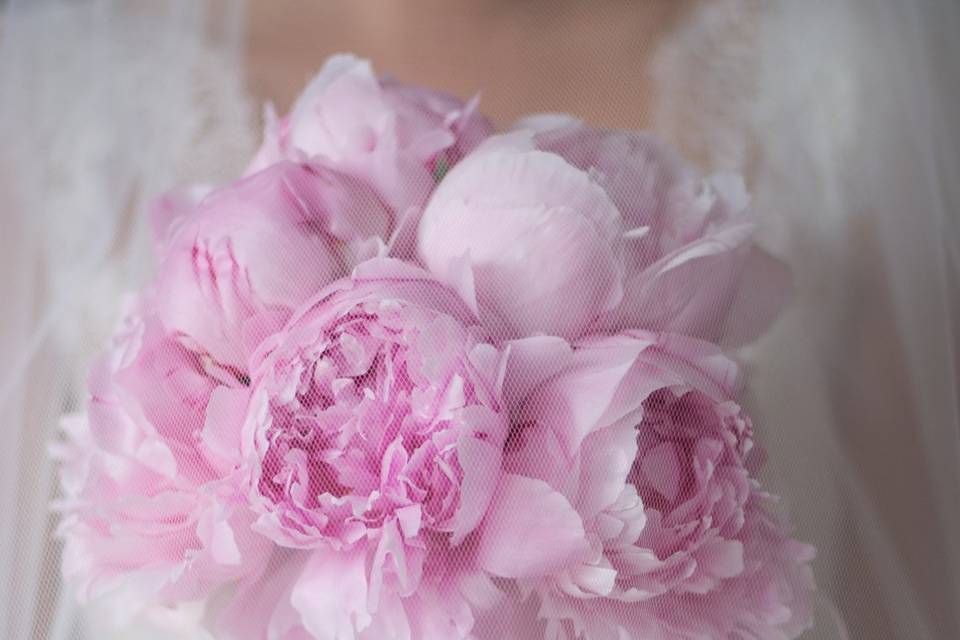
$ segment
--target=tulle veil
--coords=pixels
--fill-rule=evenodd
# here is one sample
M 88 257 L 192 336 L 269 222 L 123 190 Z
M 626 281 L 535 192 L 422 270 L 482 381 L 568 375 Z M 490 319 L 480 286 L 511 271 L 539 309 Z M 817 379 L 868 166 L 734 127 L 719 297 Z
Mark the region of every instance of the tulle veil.
M 757 43 L 724 45 L 705 61 L 711 31 L 749 1 L 726 0 L 707 7 L 664 46 L 655 73 L 663 89 L 657 103 L 658 124 L 710 166 L 748 173 L 767 248 L 787 261 L 794 271 L 796 299 L 768 336 L 740 354 L 752 371 L 752 404 L 768 425 L 764 437 L 770 456 L 765 478 L 782 496 L 801 537 L 817 546 L 818 622 L 807 638 L 953 638 L 960 632 L 960 422 L 960 344 L 960 139 L 950 118 L 960 110 L 960 5 L 943 0 L 781 1 L 762 6 Z M 59 580 L 56 518 L 47 506 L 55 496 L 55 469 L 48 453 L 61 413 L 77 408 L 85 368 L 112 326 L 122 293 L 141 284 L 152 268 L 144 207 L 149 198 L 176 183 L 224 180 L 237 173 L 257 142 L 255 106 L 242 85 L 244 8 L 242 2 L 174 0 L 145 3 L 12 0 L 0 17 L 0 221 L 0 289 L 4 302 L 0 316 L 0 412 L 4 422 L 0 458 L 0 633 L 3 637 L 104 638 L 97 616 L 77 608 Z M 191 626 L 201 613 L 184 610 L 144 620 L 139 637 L 165 637 Z M 722 116 L 697 117 L 685 88 L 693 83 L 700 99 L 730 105 Z M 732 90 L 727 77 L 749 63 L 758 67 L 750 97 Z

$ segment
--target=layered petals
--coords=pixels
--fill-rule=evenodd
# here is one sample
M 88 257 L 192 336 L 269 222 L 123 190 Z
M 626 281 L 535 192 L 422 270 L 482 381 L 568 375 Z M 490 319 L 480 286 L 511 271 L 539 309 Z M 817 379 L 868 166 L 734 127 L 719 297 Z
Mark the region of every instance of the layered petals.
M 389 214 L 370 189 L 358 181 L 318 165 L 306 165 L 284 162 L 207 195 L 190 212 L 179 215 L 167 241 L 158 274 L 157 296 L 162 302 L 160 313 L 167 331 L 180 335 L 189 347 L 222 365 L 245 372 L 249 356 L 262 339 L 282 326 L 296 307 L 324 286 L 346 273 L 355 262 L 375 254 L 389 233 Z
M 484 341 L 474 316 L 455 292 L 419 268 L 387 258 L 361 264 L 350 277 L 334 284 L 298 311 L 284 330 L 265 342 L 254 359 L 250 403 L 243 430 L 242 453 L 252 505 L 259 517 L 253 528 L 283 547 L 308 551 L 312 554 L 290 597 L 309 635 L 324 638 L 465 638 L 472 624 L 468 585 L 483 579 L 482 565 L 474 560 L 476 535 L 499 482 L 507 422 L 501 390 L 509 355 Z M 345 600 L 331 599 L 328 594 L 335 584 Z
M 194 600 L 225 584 L 258 571 L 270 547 L 249 529 L 254 517 L 237 487 L 211 465 L 199 439 L 210 397 L 221 384 L 206 371 L 199 357 L 165 334 L 156 316 L 134 312 L 127 318 L 91 375 L 89 400 L 86 415 L 69 418 L 63 425 L 67 438 L 55 446 L 55 454 L 65 461 L 60 473 L 64 496 L 57 506 L 64 514 L 59 530 L 65 539 L 64 578 L 76 585 L 83 599 L 111 598 L 115 624 L 121 624 L 151 603 Z
M 476 99 L 466 104 L 443 93 L 376 76 L 369 62 L 349 55 L 338 55 L 330 58 L 294 105 L 289 115 L 280 120 L 269 111 L 265 140 L 250 169 L 254 172 L 282 159 L 316 158 L 332 167 L 361 179 L 374 186 L 399 217 L 411 207 L 420 207 L 437 179 L 492 131 L 491 123 L 476 111 Z
M 757 483 L 758 451 L 753 444 L 751 423 L 733 399 L 737 384 L 735 366 L 710 345 L 689 338 L 634 331 L 609 338 L 595 338 L 578 343 L 573 366 L 532 392 L 521 412 L 522 420 L 506 458 L 507 471 L 542 480 L 568 500 L 582 524 L 591 552 L 557 570 L 546 571 L 526 582 L 539 600 L 538 616 L 547 626 L 547 637 L 595 640 L 634 637 L 680 640 L 737 636 L 747 638 L 795 637 L 809 624 L 812 581 L 808 565 L 813 550 L 790 539 L 782 521 L 770 511 L 770 498 Z
M 533 133 L 536 147 L 555 154 L 594 177 L 614 202 L 621 216 L 621 230 L 616 247 L 624 262 L 623 300 L 600 320 L 599 328 L 614 332 L 634 328 L 680 333 L 735 346 L 755 339 L 775 318 L 789 296 L 792 280 L 786 267 L 753 243 L 758 221 L 741 177 L 727 172 L 706 176 L 687 164 L 664 143 L 651 133 L 594 129 L 570 117 L 543 116 L 524 119 L 514 128 Z

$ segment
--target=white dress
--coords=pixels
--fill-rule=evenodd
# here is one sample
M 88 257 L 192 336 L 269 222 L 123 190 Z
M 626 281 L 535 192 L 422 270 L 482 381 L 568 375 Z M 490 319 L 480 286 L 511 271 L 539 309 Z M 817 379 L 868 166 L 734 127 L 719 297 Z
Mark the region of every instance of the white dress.
M 767 248 L 792 264 L 796 300 L 767 336 L 741 354 L 751 370 L 751 396 L 769 458 L 764 480 L 781 495 L 800 536 L 819 548 L 815 571 L 822 596 L 811 638 L 960 638 L 960 447 L 958 410 L 960 230 L 957 135 L 949 126 L 949 105 L 960 107 L 955 34 L 960 12 L 946 2 L 786 1 L 770 7 L 751 0 L 717 0 L 691 13 L 656 55 L 657 128 L 708 169 L 734 169 L 747 175 L 757 208 L 765 217 L 761 237 Z M 149 198 L 175 184 L 224 181 L 237 174 L 257 143 L 255 108 L 242 83 L 242 5 L 168 0 L 147 5 L 103 2 L 86 5 L 15 2 L 8 8 L 0 41 L 0 296 L 0 355 L 0 413 L 4 420 L 0 472 L 0 636 L 14 638 L 203 638 L 201 605 L 151 612 L 122 632 L 108 632 L 109 607 L 78 608 L 60 582 L 54 516 L 47 507 L 55 492 L 55 470 L 46 453 L 61 413 L 76 408 L 86 365 L 112 327 L 123 294 L 148 278 L 153 264 L 144 207 Z

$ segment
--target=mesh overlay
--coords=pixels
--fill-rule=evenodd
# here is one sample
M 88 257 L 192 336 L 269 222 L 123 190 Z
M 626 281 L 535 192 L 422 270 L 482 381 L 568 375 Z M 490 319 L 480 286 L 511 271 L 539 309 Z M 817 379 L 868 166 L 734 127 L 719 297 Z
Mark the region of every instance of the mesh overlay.
M 0 373 L 5 443 L 0 455 L 0 636 L 14 638 L 163 638 L 381 640 L 747 640 L 957 637 L 960 428 L 956 370 L 957 257 L 955 172 L 960 154 L 947 118 L 958 89 L 952 38 L 960 13 L 947 3 L 839 2 L 827 7 L 739 0 L 632 3 L 412 3 L 406 11 L 380 3 L 168 2 L 11 3 L 0 16 L 0 190 L 7 229 L 0 254 L 7 310 L 0 315 L 6 366 Z

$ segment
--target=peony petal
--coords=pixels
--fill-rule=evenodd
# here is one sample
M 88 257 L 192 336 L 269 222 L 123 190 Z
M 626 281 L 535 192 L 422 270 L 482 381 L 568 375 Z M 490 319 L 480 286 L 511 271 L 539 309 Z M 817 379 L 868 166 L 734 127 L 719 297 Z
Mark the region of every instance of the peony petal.
M 210 550 L 213 560 L 219 564 L 228 565 L 240 565 L 242 558 L 233 530 L 224 514 L 217 514 L 218 509 L 214 507 L 206 510 L 198 522 L 197 530 L 198 536 L 204 542 L 204 546 Z
M 204 452 L 209 462 L 223 474 L 231 470 L 241 461 L 241 432 L 249 402 L 249 393 L 246 388 L 236 389 L 218 385 L 212 392 L 207 407 L 201 438 Z
M 679 481 L 681 476 L 681 462 L 673 442 L 665 441 L 650 450 L 644 455 L 641 466 L 644 476 L 663 497 L 672 502 L 676 499 L 680 489 Z
M 569 575 L 570 584 L 562 587 L 574 596 L 609 595 L 614 588 L 618 571 L 608 566 L 599 566 L 583 564 L 570 570 Z
M 168 239 L 178 224 L 191 214 L 196 206 L 212 188 L 207 185 L 194 185 L 186 188 L 173 190 L 159 197 L 151 204 L 148 214 L 157 255 L 161 255 Z
M 324 548 L 313 553 L 296 582 L 290 596 L 290 602 L 299 614 L 304 628 L 315 640 L 355 640 L 358 633 L 371 624 L 371 613 L 367 608 L 367 584 L 364 553 L 354 550 L 337 552 Z
M 503 418 L 483 407 L 473 406 L 464 409 L 461 413 L 464 417 L 464 425 L 459 434 L 457 449 L 457 457 L 464 474 L 460 490 L 460 504 L 454 518 L 455 523 L 450 543 L 458 546 L 466 536 L 476 528 L 483 518 L 494 491 L 501 467 L 504 424 Z
M 250 638 L 282 638 L 295 637 L 292 633 L 302 633 L 303 628 L 300 615 L 290 602 L 291 589 L 297 583 L 310 556 L 304 553 L 283 550 L 274 553 L 264 571 L 239 581 L 232 596 L 213 617 L 212 630 L 218 640 L 246 640 Z
M 543 333 L 571 338 L 579 336 L 600 314 L 615 307 L 622 296 L 622 269 L 611 248 L 618 231 L 619 213 L 602 188 L 587 173 L 572 166 L 558 156 L 532 149 L 529 131 L 493 137 L 452 170 L 435 191 L 424 212 L 418 234 L 418 254 L 432 271 L 445 278 L 463 271 L 450 265 L 469 258 L 481 319 L 497 336 L 522 337 Z
M 586 539 L 582 521 L 565 497 L 552 489 L 543 481 L 506 473 L 501 479 L 486 517 L 477 554 L 478 565 L 494 575 L 510 578 L 529 578 L 552 574 L 572 564 L 589 553 L 589 545 Z
M 753 246 L 740 273 L 740 280 L 725 323 L 722 337 L 724 346 L 739 346 L 757 339 L 774 321 L 792 296 L 793 288 L 793 280 L 791 270 L 782 262 L 759 247 Z
M 741 574 L 745 569 L 743 544 L 738 540 L 717 540 L 698 551 L 696 558 L 702 569 L 718 579 L 727 579 Z
M 415 537 L 419 532 L 421 526 L 422 514 L 422 508 L 418 503 L 404 508 L 397 509 L 395 513 L 402 533 L 405 539 L 409 539 Z
M 367 605 L 371 612 L 378 612 L 381 604 L 395 595 L 405 597 L 414 593 L 420 584 L 423 568 L 422 564 L 423 556 L 422 550 L 405 544 L 395 520 L 388 520 L 376 535 L 379 536 L 370 565 Z
M 599 354 L 591 350 L 576 354 L 568 370 L 533 393 L 526 401 L 520 413 L 524 420 L 534 421 L 549 426 L 563 445 L 568 457 L 572 458 L 583 440 L 591 431 L 604 425 L 600 421 L 613 401 L 621 382 L 636 362 L 632 354 L 623 350 L 607 349 Z M 635 404 L 642 402 L 643 397 L 636 397 Z M 605 366 L 593 366 L 600 363 Z
M 632 422 L 625 422 L 593 433 L 585 439 L 581 450 L 579 488 L 575 498 L 577 509 L 584 520 L 590 520 L 606 508 L 615 503 L 621 494 L 637 452 L 636 433 Z
M 509 341 L 507 345 L 508 352 L 506 370 L 503 388 L 504 397 L 509 407 L 517 408 L 534 388 L 566 367 L 572 361 L 573 349 L 565 339 L 549 336 L 537 336 Z

